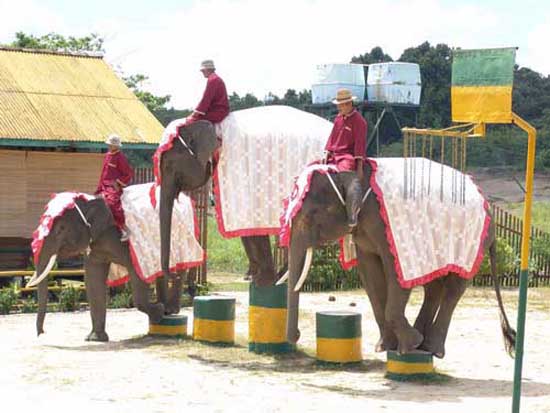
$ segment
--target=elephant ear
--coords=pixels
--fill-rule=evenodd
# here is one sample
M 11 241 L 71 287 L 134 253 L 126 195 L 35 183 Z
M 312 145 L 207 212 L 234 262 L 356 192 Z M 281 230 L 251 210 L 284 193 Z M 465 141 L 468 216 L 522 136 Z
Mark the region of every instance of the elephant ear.
M 214 126 L 211 122 L 202 120 L 192 123 L 192 124 L 181 129 L 180 133 L 182 137 L 194 152 L 197 159 L 204 166 L 210 159 L 218 144 Z
M 105 231 L 109 228 L 115 226 L 115 221 L 109 208 L 102 197 L 97 197 L 97 198 L 87 202 L 82 205 L 83 212 L 91 226 L 92 241 L 96 239 Z

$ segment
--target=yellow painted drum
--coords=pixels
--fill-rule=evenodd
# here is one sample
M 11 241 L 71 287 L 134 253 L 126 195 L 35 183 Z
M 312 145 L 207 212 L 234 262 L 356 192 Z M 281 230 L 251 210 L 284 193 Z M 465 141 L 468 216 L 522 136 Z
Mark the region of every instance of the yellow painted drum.
M 276 286 L 258 287 L 254 283 L 250 283 L 249 290 L 249 351 L 257 353 L 285 353 L 293 351 L 294 347 L 289 344 L 286 339 L 287 297 L 287 284 Z
M 386 376 L 391 379 L 399 380 L 408 379 L 420 378 L 434 373 L 433 358 L 432 354 L 427 352 L 417 350 L 417 351 L 408 354 L 400 355 L 395 351 L 387 351 L 387 372 Z
M 187 336 L 187 316 L 183 315 L 167 315 L 162 318 L 160 322 L 156 324 L 150 323 L 149 326 L 149 330 L 148 334 L 154 336 L 175 337 L 179 338 L 183 338 Z
M 361 316 L 359 313 L 343 311 L 316 312 L 317 355 L 317 359 L 320 361 L 336 363 L 346 363 L 359 362 L 362 360 L 361 339 L 362 335 L 361 324 Z
M 194 298 L 193 313 L 194 317 L 193 324 L 193 340 L 219 344 L 233 344 L 235 339 L 235 298 L 216 296 L 201 296 Z

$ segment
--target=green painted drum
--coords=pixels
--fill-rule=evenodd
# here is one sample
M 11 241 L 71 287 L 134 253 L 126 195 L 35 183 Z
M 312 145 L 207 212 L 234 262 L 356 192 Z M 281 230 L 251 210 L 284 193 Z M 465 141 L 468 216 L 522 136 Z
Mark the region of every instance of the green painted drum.
M 233 344 L 235 337 L 235 298 L 216 296 L 201 296 L 194 299 L 193 312 L 194 317 L 193 324 L 193 339 L 206 342 L 222 344 Z
M 150 322 L 149 327 L 149 335 L 156 336 L 175 337 L 179 338 L 183 338 L 187 336 L 187 316 L 183 315 L 167 315 L 162 318 L 160 322 L 155 324 Z
M 317 349 L 317 359 L 324 362 L 347 363 L 358 362 L 362 360 L 361 339 L 362 335 L 361 324 L 361 314 L 355 312 L 341 311 L 328 311 L 326 312 L 316 312 L 316 319 Z
M 400 355 L 395 351 L 387 351 L 387 372 L 386 376 L 391 379 L 400 380 L 406 379 L 410 380 L 416 378 L 422 378 L 434 373 L 433 360 L 432 354 L 427 352 L 417 350 L 411 353 Z
M 286 337 L 287 301 L 287 284 L 276 286 L 259 287 L 250 282 L 249 291 L 249 351 L 257 353 L 285 353 L 293 351 L 294 347 L 287 342 Z

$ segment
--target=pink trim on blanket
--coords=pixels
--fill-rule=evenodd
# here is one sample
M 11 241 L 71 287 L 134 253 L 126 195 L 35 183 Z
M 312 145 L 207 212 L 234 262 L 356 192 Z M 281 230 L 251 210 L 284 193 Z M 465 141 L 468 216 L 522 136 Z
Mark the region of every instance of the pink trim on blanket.
M 285 218 L 287 210 L 291 199 L 293 195 L 294 191 L 298 189 L 295 183 L 293 189 L 293 193 L 288 197 L 283 200 L 283 208 L 282 213 L 280 216 L 280 222 L 281 226 L 279 232 L 279 245 L 283 247 L 288 247 L 290 242 L 291 232 L 291 228 L 290 224 L 295 216 L 297 215 L 301 208 L 304 200 L 309 191 L 312 178 L 314 173 L 317 172 L 325 175 L 328 171 L 324 171 L 320 169 L 312 171 L 313 172 L 308 175 L 307 184 L 298 201 L 291 212 L 290 218 L 287 222 Z M 314 162 L 307 166 L 310 166 L 319 162 Z M 337 172 L 336 168 L 333 172 Z
M 151 283 L 159 277 L 163 275 L 162 270 L 154 273 L 148 276 L 144 276 L 143 271 L 141 267 L 137 258 L 137 255 L 130 241 L 128 243 L 131 259 L 135 270 L 137 274 L 143 281 L 147 283 Z M 190 262 L 184 263 L 178 263 L 174 266 L 170 267 L 169 271 L 172 272 L 182 271 L 199 266 L 203 264 L 206 258 L 206 255 L 203 249 L 203 256 L 201 260 L 197 261 Z M 112 287 L 121 285 L 125 283 L 129 280 L 129 274 L 125 275 L 125 276 L 113 281 L 107 281 L 107 285 Z
M 392 234 L 390 223 L 382 192 L 375 179 L 377 167 L 376 160 L 368 158 L 368 161 L 372 168 L 370 183 L 380 205 L 380 214 L 386 229 L 386 235 L 390 251 L 394 259 L 394 264 L 400 285 L 404 288 L 411 288 L 416 286 L 423 285 L 435 279 L 446 275 L 450 272 L 455 273 L 462 278 L 469 279 L 475 276 L 482 262 L 484 254 L 484 243 L 488 233 L 491 219 L 488 213 L 489 205 L 485 199 L 484 204 L 484 208 L 486 212 L 486 216 L 482 233 L 480 239 L 478 252 L 471 271 L 468 271 L 464 268 L 456 264 L 449 264 L 428 274 L 412 280 L 404 280 L 403 274 L 398 255 L 395 241 Z M 477 187 L 481 195 L 483 195 L 479 187 Z

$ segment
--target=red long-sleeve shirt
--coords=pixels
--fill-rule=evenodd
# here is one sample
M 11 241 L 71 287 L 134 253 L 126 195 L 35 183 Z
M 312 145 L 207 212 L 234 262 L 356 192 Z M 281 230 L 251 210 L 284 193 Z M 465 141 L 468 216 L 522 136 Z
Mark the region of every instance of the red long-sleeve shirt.
M 107 187 L 113 187 L 115 182 L 117 182 L 123 187 L 127 186 L 131 181 L 134 173 L 126 157 L 120 150 L 116 152 L 107 152 L 105 156 L 98 186 L 95 193 L 97 194 L 104 191 Z
M 208 76 L 205 90 L 202 98 L 195 111 L 199 113 L 198 118 L 207 120 L 213 123 L 220 123 L 229 113 L 229 103 L 226 88 L 224 82 L 216 73 L 213 73 Z
M 346 115 L 339 114 L 335 119 L 332 131 L 328 139 L 325 149 L 336 156 L 341 155 L 350 155 L 356 159 L 361 159 L 365 158 L 366 145 L 367 123 L 363 117 L 355 108 L 350 114 Z

